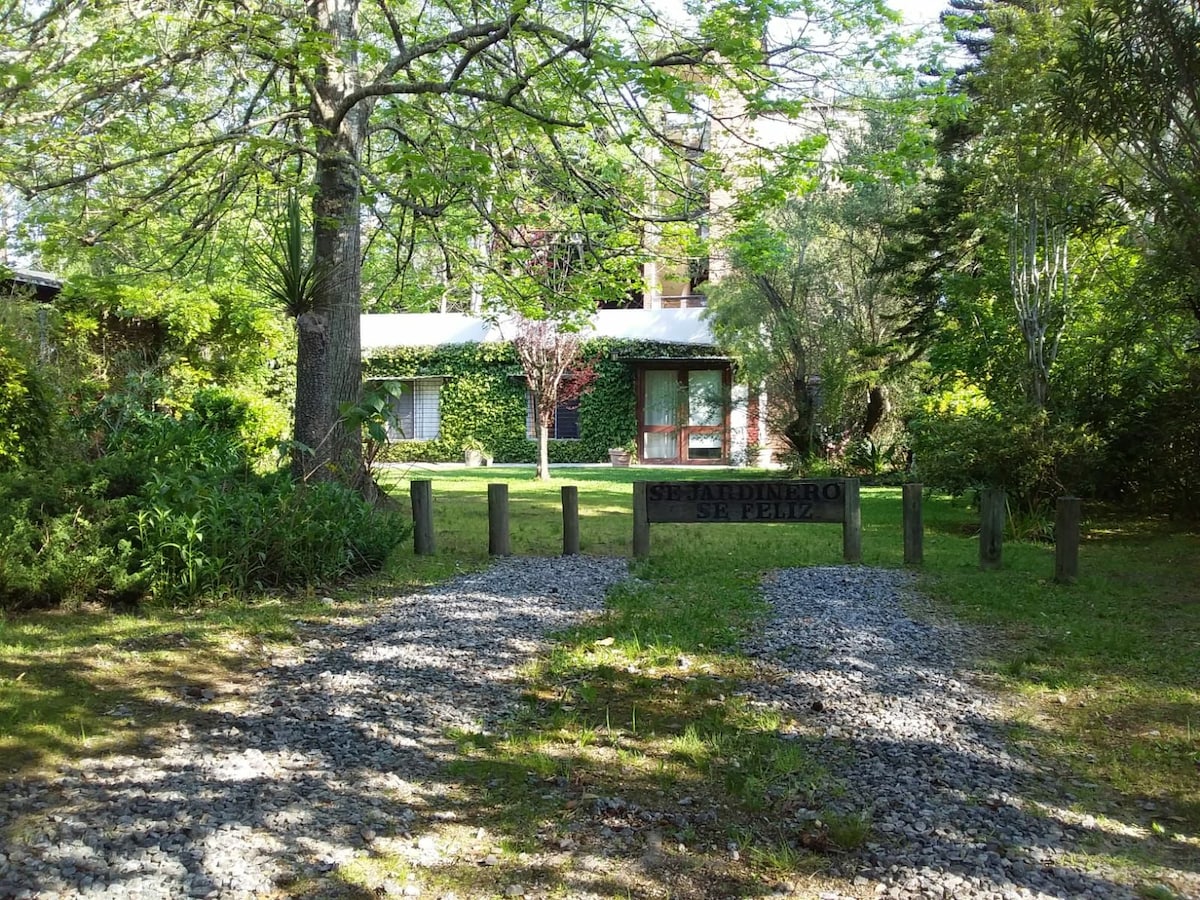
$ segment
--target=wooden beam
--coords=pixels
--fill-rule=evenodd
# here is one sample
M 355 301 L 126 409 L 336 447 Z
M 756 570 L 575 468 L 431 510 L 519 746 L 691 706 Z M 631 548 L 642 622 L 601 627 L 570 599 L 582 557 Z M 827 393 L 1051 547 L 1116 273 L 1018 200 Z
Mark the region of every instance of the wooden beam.
M 488 512 L 489 556 L 506 556 L 511 555 L 509 528 L 509 516 L 508 487 L 506 483 L 488 484 Z
M 919 483 L 905 483 L 902 488 L 903 527 L 904 543 L 904 564 L 918 566 L 923 563 L 923 518 L 922 499 L 923 485 Z
M 572 555 L 579 554 L 580 550 L 578 487 L 573 485 L 568 485 L 561 488 L 561 494 L 563 525 L 563 555 Z
M 981 522 L 979 556 L 981 569 L 992 570 L 1001 568 L 1003 534 L 1006 516 L 1006 498 L 1004 490 L 988 489 L 981 493 Z
M 1074 497 L 1059 497 L 1056 502 L 1055 537 L 1055 582 L 1062 584 L 1070 584 L 1075 582 L 1078 576 L 1078 559 L 1080 539 L 1081 499 Z
M 413 480 L 410 484 L 410 492 L 414 525 L 414 554 L 419 555 L 434 555 L 435 549 L 433 519 L 432 484 L 430 480 Z

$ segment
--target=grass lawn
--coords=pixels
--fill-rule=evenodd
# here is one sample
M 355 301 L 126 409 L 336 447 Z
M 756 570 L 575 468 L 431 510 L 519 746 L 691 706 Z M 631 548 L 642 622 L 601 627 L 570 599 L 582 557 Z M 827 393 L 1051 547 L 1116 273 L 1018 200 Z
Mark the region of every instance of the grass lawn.
M 530 666 L 527 711 L 504 736 L 461 735 L 457 772 L 489 830 L 503 835 L 506 853 L 527 852 L 532 835 L 555 828 L 563 813 L 547 783 L 569 783 L 576 793 L 653 804 L 655 797 L 688 795 L 722 808 L 722 816 L 688 840 L 720 850 L 694 859 L 688 876 L 741 892 L 751 880 L 820 871 L 831 854 L 866 840 L 870 823 L 830 818 L 798 845 L 772 830 L 770 811 L 828 776 L 776 735 L 779 723 L 733 696 L 749 665 L 736 652 L 737 639 L 764 613 L 755 591 L 762 573 L 775 567 L 841 564 L 841 530 L 839 525 L 652 525 L 651 557 L 632 566 L 637 579 L 613 595 L 605 616 L 562 638 L 552 653 Z M 1150 520 L 1093 519 L 1086 522 L 1078 585 L 1054 585 L 1052 547 L 1032 544 L 1007 544 L 1001 572 L 979 572 L 973 510 L 943 497 L 929 497 L 925 505 L 926 542 L 921 584 L 943 612 L 977 623 L 994 638 L 980 670 L 1010 691 L 1013 737 L 1074 772 L 1072 801 L 1082 811 L 1146 829 L 1157 837 L 1140 843 L 1149 862 L 1197 849 L 1200 814 L 1200 535 Z M 487 482 L 509 483 L 513 553 L 551 556 L 561 550 L 560 486 L 579 486 L 583 553 L 628 556 L 631 543 L 631 482 L 635 479 L 762 477 L 762 473 L 599 468 L 558 470 L 551 484 L 536 483 L 531 469 L 497 468 L 419 474 L 433 479 L 437 556 L 419 558 L 403 548 L 381 578 L 333 595 L 332 607 L 321 595 L 220 603 L 187 612 L 152 609 L 121 617 L 99 612 L 37 614 L 0 620 L 0 769 L 42 771 L 58 760 L 133 745 L 168 707 L 146 703 L 191 685 L 236 680 L 266 644 L 289 642 L 300 625 L 336 615 L 368 614 L 377 598 L 448 576 L 458 569 L 487 565 Z M 900 489 L 862 489 L 863 563 L 901 565 Z M 352 884 L 371 885 L 385 859 L 346 872 Z M 447 887 L 470 883 L 479 872 L 449 868 L 441 873 Z M 407 505 L 407 470 L 386 472 L 396 496 Z

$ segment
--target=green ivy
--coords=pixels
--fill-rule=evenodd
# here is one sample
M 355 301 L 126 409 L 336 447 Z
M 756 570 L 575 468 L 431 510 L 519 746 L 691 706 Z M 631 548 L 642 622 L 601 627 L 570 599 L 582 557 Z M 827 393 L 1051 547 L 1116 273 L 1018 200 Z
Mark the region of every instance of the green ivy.
M 510 344 L 463 344 L 419 348 L 391 348 L 374 352 L 364 360 L 364 376 L 375 379 L 445 376 L 440 395 L 441 426 L 437 441 L 399 441 L 386 448 L 380 458 L 392 461 L 452 461 L 461 459 L 464 442 L 477 439 L 492 452 L 497 462 L 535 462 L 537 444 L 526 437 L 526 389 L 515 351 Z M 636 373 L 632 360 L 651 358 L 682 359 L 713 355 L 713 347 L 649 341 L 598 339 L 584 343 L 583 358 L 592 362 L 598 377 L 592 389 L 580 399 L 579 440 L 551 440 L 549 448 L 551 463 L 607 462 L 607 449 L 624 445 L 636 438 Z

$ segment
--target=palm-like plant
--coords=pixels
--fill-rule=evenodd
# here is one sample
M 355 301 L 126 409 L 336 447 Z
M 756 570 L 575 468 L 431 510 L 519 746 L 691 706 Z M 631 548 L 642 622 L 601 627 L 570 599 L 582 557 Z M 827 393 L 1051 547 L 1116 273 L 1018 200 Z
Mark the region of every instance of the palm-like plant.
M 297 318 L 312 309 L 315 293 L 324 276 L 313 257 L 305 252 L 305 231 L 298 197 L 294 191 L 289 191 L 283 222 L 276 227 L 271 249 L 252 252 L 249 263 L 251 284 L 284 308 L 288 315 Z

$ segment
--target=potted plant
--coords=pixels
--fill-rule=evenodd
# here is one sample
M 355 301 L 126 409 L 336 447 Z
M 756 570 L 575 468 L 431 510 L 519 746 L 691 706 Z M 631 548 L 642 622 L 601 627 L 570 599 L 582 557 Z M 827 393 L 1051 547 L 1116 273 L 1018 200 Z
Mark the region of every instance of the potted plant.
M 611 465 L 615 467 L 627 467 L 637 462 L 637 444 L 635 440 L 631 440 L 620 447 L 612 448 L 608 451 Z
M 478 438 L 470 437 L 463 442 L 463 451 L 464 463 L 469 467 L 477 467 L 491 465 L 493 457 L 490 451 Z

